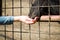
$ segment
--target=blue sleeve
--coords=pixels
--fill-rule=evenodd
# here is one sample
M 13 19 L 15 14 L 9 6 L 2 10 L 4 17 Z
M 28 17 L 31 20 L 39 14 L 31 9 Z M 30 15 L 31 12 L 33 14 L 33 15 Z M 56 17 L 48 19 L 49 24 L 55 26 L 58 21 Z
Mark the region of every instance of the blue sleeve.
M 2 25 L 9 24 L 13 24 L 14 18 L 13 16 L 1 16 L 0 19 L 0 24 Z

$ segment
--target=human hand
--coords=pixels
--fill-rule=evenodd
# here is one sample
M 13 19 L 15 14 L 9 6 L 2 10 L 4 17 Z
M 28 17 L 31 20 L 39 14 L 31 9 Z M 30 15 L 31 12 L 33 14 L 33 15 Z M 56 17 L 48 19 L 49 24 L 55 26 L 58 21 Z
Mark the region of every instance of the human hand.
M 36 22 L 37 18 L 36 16 L 34 19 L 32 19 L 27 16 L 20 16 L 19 19 L 19 21 L 21 21 L 27 24 L 34 24 Z

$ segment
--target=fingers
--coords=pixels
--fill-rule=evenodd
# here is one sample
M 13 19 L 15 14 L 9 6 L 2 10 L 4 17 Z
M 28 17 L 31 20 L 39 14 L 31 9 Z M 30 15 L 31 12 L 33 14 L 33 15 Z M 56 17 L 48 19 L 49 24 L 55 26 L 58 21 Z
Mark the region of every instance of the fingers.
M 32 24 L 36 23 L 36 22 L 39 17 L 34 17 L 36 18 L 32 19 L 28 17 L 26 17 L 26 20 L 24 22 L 28 24 Z
M 34 21 L 38 21 L 36 20 L 40 17 L 36 17 L 35 16 Z
M 35 17 L 33 20 L 34 23 L 38 21 L 36 20 L 40 17 Z
M 32 24 L 36 23 L 36 22 L 39 17 L 35 17 L 34 19 L 30 18 L 27 16 L 20 16 L 19 19 L 19 21 L 21 21 L 27 24 Z

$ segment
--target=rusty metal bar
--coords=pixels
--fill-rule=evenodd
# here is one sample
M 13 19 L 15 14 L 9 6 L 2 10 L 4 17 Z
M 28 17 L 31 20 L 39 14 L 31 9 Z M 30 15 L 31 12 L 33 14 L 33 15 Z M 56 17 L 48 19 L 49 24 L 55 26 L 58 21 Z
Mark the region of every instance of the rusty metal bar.
M 29 23 L 29 40 L 31 40 L 31 25 Z M 31 5 L 33 0 L 29 0 L 29 8 Z
M 12 0 L 12 16 L 14 16 L 14 0 Z M 12 24 L 12 37 L 13 39 L 11 40 L 14 40 L 14 24 Z
M 49 17 L 49 22 L 48 20 L 49 24 L 49 40 L 51 40 L 50 31 L 50 26 L 51 28 L 50 23 L 51 19 L 50 12 L 50 6 L 49 8 L 48 6 L 48 11 L 49 15 L 48 13 Z M 48 0 L 47 0 L 48 2 L 50 1 Z M 49 2 L 48 5 L 49 6 Z
M 20 22 L 20 33 L 21 31 L 20 36 L 20 40 L 22 40 L 22 22 Z M 20 0 L 20 8 L 21 6 L 20 11 L 20 15 L 22 15 L 22 0 Z
M 38 22 L 38 23 L 39 35 L 38 33 L 39 37 L 39 40 L 40 40 L 40 33 L 41 35 L 40 30 L 40 22 Z M 40 4 L 39 0 L 38 1 L 38 6 L 39 4 L 38 11 L 40 6 L 39 2 Z M 40 15 L 41 15 L 41 14 L 40 13 Z M 40 21 L 40 20 L 39 19 L 39 21 Z
M 6 40 L 6 25 L 4 26 L 5 34 L 5 40 Z M 5 1 L 5 6 L 4 4 L 5 8 L 5 14 L 4 14 L 6 17 L 6 0 Z
M 31 40 L 31 25 L 29 25 L 29 40 Z
M 38 22 L 38 26 L 39 32 L 39 40 L 40 40 L 40 22 Z
M 50 21 L 52 22 L 56 22 L 60 21 L 60 15 L 50 15 L 51 20 Z M 44 21 L 49 21 L 49 17 L 48 15 L 44 15 L 46 16 L 41 16 L 41 19 L 39 20 Z
M 34 6 L 31 8 L 39 7 L 60 7 L 60 5 L 55 5 L 57 6 Z M 32 7 L 30 6 L 28 7 L 13 7 L 16 8 L 30 8 Z M 8 7 L 5 9 L 12 9 L 12 7 Z M 4 9 L 6 8 L 1 8 Z
M 2 16 L 2 0 L 0 0 L 0 16 Z

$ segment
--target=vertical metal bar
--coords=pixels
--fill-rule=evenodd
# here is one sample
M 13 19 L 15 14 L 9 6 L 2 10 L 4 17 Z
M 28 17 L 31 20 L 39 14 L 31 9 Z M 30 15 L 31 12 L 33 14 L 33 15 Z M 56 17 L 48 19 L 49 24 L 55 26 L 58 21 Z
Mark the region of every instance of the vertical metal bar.
M 4 26 L 5 30 L 5 40 L 6 40 L 6 25 Z M 5 17 L 6 15 L 6 0 L 5 1 Z
M 51 40 L 50 33 L 50 27 L 51 29 L 50 23 L 51 17 L 50 16 L 50 12 L 49 13 L 49 40 Z M 48 8 L 49 12 L 50 10 L 50 8 Z
M 57 7 L 59 7 L 58 11 L 59 9 L 59 16 L 60 14 L 60 6 Z M 59 1 L 59 6 L 60 4 L 60 0 Z
M 40 22 L 38 22 L 39 34 L 39 40 L 40 40 Z
M 22 22 L 20 22 L 20 40 L 22 40 Z M 22 15 L 22 0 L 20 0 L 20 15 Z
M 38 22 L 39 34 L 39 40 L 40 40 L 40 19 Z M 39 0 L 38 1 L 38 11 L 40 7 Z
M 29 40 L 31 40 L 31 25 L 29 23 Z M 29 0 L 29 9 L 31 5 L 32 4 L 32 0 Z
M 20 22 L 20 27 L 21 27 L 21 22 Z M 20 34 L 21 34 L 21 29 L 20 29 Z M 21 15 L 21 11 L 20 11 L 20 15 Z M 19 0 L 20 2 L 19 3 L 21 3 L 21 1 Z M 21 37 L 20 37 L 20 40 L 21 40 Z M 21 4 L 20 4 L 21 5 Z M 21 7 L 21 6 L 20 7 Z M 20 35 L 21 36 L 21 35 Z
M 14 0 L 12 0 L 12 16 L 14 16 Z M 14 24 L 12 24 L 12 37 L 13 39 L 11 40 L 14 40 Z
M 29 40 L 31 40 L 31 25 L 29 25 Z
M 49 17 L 49 40 L 51 40 L 50 33 L 50 27 L 51 29 L 50 23 L 51 19 L 50 14 L 50 6 L 48 2 L 48 7 L 49 5 L 48 10 L 49 15 L 48 13 Z M 48 1 L 49 3 L 49 0 Z
M 2 16 L 2 0 L 0 0 L 0 16 Z

